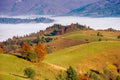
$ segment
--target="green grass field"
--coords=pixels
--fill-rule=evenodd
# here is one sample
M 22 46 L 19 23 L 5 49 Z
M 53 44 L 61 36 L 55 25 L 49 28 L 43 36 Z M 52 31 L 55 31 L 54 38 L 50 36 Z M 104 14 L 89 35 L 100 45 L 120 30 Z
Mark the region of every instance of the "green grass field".
M 25 79 L 11 75 L 4 73 L 0 73 L 0 80 L 28 80 L 26 79 Z
M 14 75 L 23 76 L 24 77 L 24 75 L 23 70 L 27 67 L 33 67 L 33 65 L 29 62 L 26 61 L 22 59 L 20 59 L 16 57 L 11 55 L 1 54 L 0 55 L 0 80 L 25 80 L 25 78 L 14 76 Z
M 58 72 L 58 71 L 53 70 L 55 69 L 50 69 L 49 66 L 43 64 L 43 63 L 38 64 L 27 62 L 29 61 L 24 60 L 12 55 L 4 54 L 0 54 L 0 80 L 30 80 L 26 78 L 25 77 L 23 72 L 25 68 L 29 67 L 33 68 L 36 72 L 36 75 L 35 80 L 41 80 L 48 79 L 53 80 Z
M 120 60 L 120 42 L 118 41 L 102 41 L 100 42 L 92 42 L 90 43 L 77 46 L 75 46 L 68 48 L 58 51 L 55 52 L 51 54 L 47 55 L 46 59 L 44 60 L 47 62 L 61 66 L 66 68 L 71 65 L 72 66 L 76 67 L 80 67 L 82 69 L 98 69 L 102 67 L 106 64 L 115 62 Z
M 101 31 L 87 30 L 88 31 L 84 30 L 86 31 L 82 30 L 84 31 L 76 31 L 68 33 L 64 35 L 62 35 L 66 38 L 71 39 L 84 40 L 88 40 L 89 42 L 98 41 L 100 38 L 102 41 L 111 40 L 117 40 L 117 37 L 120 33 L 120 32 L 113 32 Z M 102 36 L 97 36 L 97 34 L 98 32 L 104 36 L 100 37 Z

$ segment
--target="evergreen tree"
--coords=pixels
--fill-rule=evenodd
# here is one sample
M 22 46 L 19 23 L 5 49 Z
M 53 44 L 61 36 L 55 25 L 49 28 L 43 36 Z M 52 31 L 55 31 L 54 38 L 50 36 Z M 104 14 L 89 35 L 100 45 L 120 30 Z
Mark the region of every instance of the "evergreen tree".
M 66 73 L 67 73 L 66 80 L 78 80 L 77 72 L 70 66 L 67 70 Z

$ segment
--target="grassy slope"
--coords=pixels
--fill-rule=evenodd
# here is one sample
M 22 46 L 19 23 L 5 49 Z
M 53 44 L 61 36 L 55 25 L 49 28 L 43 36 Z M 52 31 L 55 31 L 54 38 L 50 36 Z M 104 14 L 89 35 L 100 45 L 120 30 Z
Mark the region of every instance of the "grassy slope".
M 77 45 L 87 43 L 85 41 L 79 40 L 68 39 L 60 36 L 59 38 L 58 36 L 58 39 L 48 43 L 46 43 L 46 45 L 50 45 L 51 48 L 52 46 L 53 51 L 55 51 L 66 48 Z
M 19 77 L 18 79 L 18 77 L 7 74 L 0 73 L 0 80 L 28 80 L 26 79 L 25 79 Z
M 19 80 L 21 80 L 21 78 L 22 77 L 18 77 L 11 75 L 13 74 L 21 76 L 25 75 L 23 74 L 23 70 L 27 67 L 33 67 L 30 63 L 24 60 L 23 60 L 11 55 L 0 54 L 0 72 L 1 70 L 0 75 L 0 80 L 16 80 L 16 78 Z M 24 79 L 23 77 L 22 80 L 25 80 Z
M 34 64 L 22 59 L 18 58 L 15 56 L 4 54 L 0 54 L 0 80 L 29 80 L 25 78 L 21 78 L 24 77 L 25 77 L 23 71 L 26 67 L 32 67 L 37 73 L 36 80 L 45 80 L 43 79 L 48 78 L 52 80 L 53 80 L 54 76 L 55 77 L 57 73 L 57 71 L 53 71 L 55 70 L 49 68 L 48 66 L 43 64 L 44 63 L 38 64 Z M 19 77 L 20 75 L 21 77 Z M 15 76 L 16 75 L 18 76 Z
M 82 40 L 89 39 L 87 40 L 91 42 L 92 41 L 98 41 L 99 37 L 100 38 L 103 40 L 116 40 L 118 35 L 120 35 L 120 32 L 115 32 L 101 31 L 87 30 L 83 31 L 85 30 L 81 31 L 77 31 L 65 34 L 66 35 L 63 35 L 65 38 L 72 39 Z M 96 36 L 99 31 L 103 36 L 104 37 Z
M 120 60 L 120 42 L 118 41 L 103 41 L 101 42 L 94 42 L 90 43 L 77 46 L 75 46 L 61 50 L 48 55 L 45 60 L 46 61 L 50 63 L 52 63 L 60 66 L 67 67 L 70 65 L 76 67 L 78 67 L 84 70 L 85 69 L 98 69 L 104 66 L 105 64 L 118 61 Z
M 118 61 L 120 56 L 120 49 L 119 51 L 120 46 L 120 42 L 116 41 L 107 41 L 105 42 L 97 42 L 86 44 L 81 45 L 68 48 L 55 52 L 53 52 L 57 54 L 51 54 L 46 57 L 45 61 L 55 64 L 65 67 L 67 67 L 70 65 L 77 67 L 80 67 L 81 69 L 92 68 L 102 68 L 100 67 L 106 64 L 106 63 Z M 33 64 L 29 62 L 11 55 L 1 54 L 0 55 L 0 80 L 26 80 L 26 79 L 21 77 L 17 77 L 19 76 L 23 76 L 24 77 L 23 70 L 27 67 L 31 67 L 35 69 L 37 73 L 36 79 L 39 80 L 43 80 L 46 78 L 53 80 L 58 72 L 58 71 L 55 70 L 49 67 L 49 66 L 42 63 L 43 64 Z M 99 38 L 101 38 L 105 40 L 116 40 L 117 35 L 119 35 L 120 33 L 118 32 L 109 32 L 101 31 L 101 32 L 104 37 L 100 37 L 96 36 L 96 35 L 98 31 L 75 31 L 77 32 L 73 32 L 65 34 L 61 36 L 61 40 L 63 38 L 68 39 L 72 39 L 76 41 L 76 40 L 81 40 L 80 43 L 83 39 L 83 42 L 86 38 L 87 39 L 90 41 L 98 41 Z M 65 44 L 67 43 L 63 42 L 64 44 L 61 43 L 61 45 L 67 45 Z M 13 74 L 18 75 L 18 76 L 17 76 L 11 75 Z M 80 41 L 76 42 L 78 43 Z M 72 45 L 74 43 L 70 44 Z M 72 42 L 74 41 L 70 41 Z
M 110 40 L 114 41 L 112 40 L 117 41 L 118 41 L 117 36 L 120 35 L 120 32 L 116 32 L 102 31 L 88 30 L 78 30 L 80 31 L 76 31 L 64 34 L 64 35 L 57 36 L 58 39 L 48 43 L 45 44 L 48 45 L 49 45 L 53 51 L 61 50 L 62 49 L 77 45 L 83 44 L 87 42 L 95 42 L 99 40 L 100 39 L 103 41 L 112 41 Z M 98 31 L 99 33 L 103 35 L 103 37 L 99 36 L 97 36 Z

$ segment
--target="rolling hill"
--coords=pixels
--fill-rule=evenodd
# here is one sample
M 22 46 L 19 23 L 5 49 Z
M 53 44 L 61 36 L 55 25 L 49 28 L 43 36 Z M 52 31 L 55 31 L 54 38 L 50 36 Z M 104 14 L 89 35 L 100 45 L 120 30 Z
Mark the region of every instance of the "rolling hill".
M 120 42 L 118 41 L 103 41 L 101 42 L 92 42 L 87 44 L 79 45 L 67 48 L 54 52 L 51 54 L 47 55 L 46 59 L 44 60 L 47 62 L 66 68 L 71 65 L 71 66 L 75 66 L 74 67 L 84 71 L 84 70 L 91 69 L 99 69 L 103 67 L 107 64 L 116 62 L 120 60 L 120 53 L 119 55 L 120 51 Z
M 77 30 L 75 31 L 69 32 L 65 34 L 57 36 L 55 36 L 57 39 L 50 42 L 46 43 L 47 46 L 49 46 L 49 48 L 53 51 L 61 50 L 62 49 L 77 45 L 80 45 L 92 42 L 105 41 L 117 41 L 120 39 L 117 39 L 117 36 L 119 36 L 120 32 L 116 31 L 117 32 L 109 31 L 105 31 L 91 30 Z M 97 36 L 97 33 L 99 33 L 103 36 Z
M 84 16 L 99 17 L 108 17 L 112 16 L 110 17 L 120 16 L 120 0 L 100 0 L 100 1 L 86 5 L 86 6 L 78 8 L 73 10 L 68 13 L 70 15 L 75 15 Z
M 97 70 L 97 71 L 101 69 L 108 64 L 111 64 L 116 63 L 120 61 L 120 38 L 117 37 L 120 36 L 120 31 L 116 30 L 110 28 L 105 30 L 96 30 L 77 24 L 73 24 L 66 26 L 58 25 L 56 24 L 52 26 L 43 31 L 42 31 L 35 33 L 22 37 L 12 37 L 14 38 L 7 41 L 2 43 L 3 42 L 0 43 L 1 47 L 1 51 L 2 53 L 2 48 L 4 48 L 3 50 L 5 54 L 0 54 L 0 80 L 27 80 L 29 79 L 25 77 L 23 71 L 24 69 L 29 67 L 33 68 L 36 72 L 36 75 L 35 80 L 55 80 L 55 79 L 60 72 L 62 69 L 62 71 L 66 71 L 66 70 L 69 66 L 73 66 L 77 71 L 79 71 L 83 72 L 83 74 L 92 69 L 93 70 Z M 19 54 L 21 54 L 21 42 L 25 42 L 33 49 L 33 53 L 35 47 L 39 42 L 44 43 L 45 43 L 47 48 L 50 47 L 54 48 L 53 52 L 48 54 L 47 55 L 43 62 L 39 63 L 33 63 L 16 56 L 13 55 L 17 55 L 23 57 Z M 16 48 L 16 52 L 15 50 Z
M 13 74 L 25 77 L 23 76 L 23 72 L 24 68 L 28 67 L 32 67 L 34 66 L 30 64 L 32 63 L 26 62 L 28 61 L 23 60 L 11 55 L 0 54 L 0 61 L 1 59 L 0 64 L 1 65 L 0 68 L 1 72 L 0 73 L 0 80 L 7 80 L 5 79 L 9 80 L 13 79 L 11 80 L 27 80 L 24 78 L 20 77 L 13 76 L 15 75 Z
M 104 31 L 100 30 L 102 31 L 96 30 L 81 30 L 77 31 L 74 31 L 63 35 L 64 38 L 75 40 L 81 40 L 85 41 L 86 39 L 90 42 L 93 42 L 98 41 L 99 37 L 100 38 L 105 41 L 108 40 L 117 40 L 117 36 L 119 36 L 120 32 L 119 31 L 113 32 L 115 31 Z M 100 33 L 101 36 L 97 36 L 97 33 Z
M 40 63 L 36 64 L 32 63 L 28 61 L 22 59 L 12 55 L 4 54 L 0 54 L 0 80 L 29 80 L 29 79 L 25 77 L 23 72 L 25 68 L 31 67 L 32 68 L 36 71 L 36 75 L 35 80 L 44 80 L 48 78 L 49 79 L 53 80 L 55 77 L 55 76 L 58 72 L 59 71 L 53 68 L 51 70 L 51 67 L 43 63 L 39 64 Z

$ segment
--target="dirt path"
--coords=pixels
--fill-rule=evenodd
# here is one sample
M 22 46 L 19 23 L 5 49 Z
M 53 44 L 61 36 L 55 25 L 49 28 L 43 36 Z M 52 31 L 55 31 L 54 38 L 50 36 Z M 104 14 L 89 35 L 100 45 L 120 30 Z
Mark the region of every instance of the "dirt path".
M 44 64 L 48 65 L 48 66 L 57 70 L 61 70 L 66 71 L 66 68 L 56 65 L 50 63 L 44 62 Z

